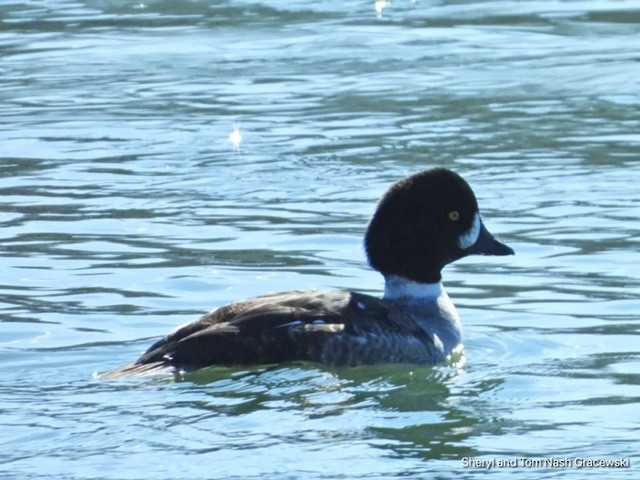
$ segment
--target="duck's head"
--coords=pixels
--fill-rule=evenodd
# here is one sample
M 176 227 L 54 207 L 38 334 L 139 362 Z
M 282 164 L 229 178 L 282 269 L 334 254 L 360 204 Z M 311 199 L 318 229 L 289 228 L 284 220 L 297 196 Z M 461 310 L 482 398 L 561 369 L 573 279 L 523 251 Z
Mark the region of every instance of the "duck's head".
M 442 168 L 432 168 L 420 172 L 403 179 L 394 184 L 381 199 L 369 224 L 365 239 L 365 249 L 370 265 L 386 277 L 396 275 L 421 283 L 432 283 L 440 281 L 442 268 L 447 264 L 471 254 L 488 255 L 510 255 L 514 253 L 512 249 L 494 238 L 485 227 L 479 212 L 476 198 L 471 188 L 465 180 L 453 171 Z

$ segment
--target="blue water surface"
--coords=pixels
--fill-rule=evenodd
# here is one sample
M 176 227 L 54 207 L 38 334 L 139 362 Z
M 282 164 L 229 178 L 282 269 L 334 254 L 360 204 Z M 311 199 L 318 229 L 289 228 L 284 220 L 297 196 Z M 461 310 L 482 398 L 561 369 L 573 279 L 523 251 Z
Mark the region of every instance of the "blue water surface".
M 640 7 L 636 1 L 498 1 L 356 0 L 314 2 L 290 0 L 19 0 L 0 4 L 0 422 L 0 475 L 7 479 L 300 479 L 479 478 L 487 470 L 501 478 L 637 478 L 639 457 L 640 330 Z M 393 181 L 432 165 L 453 168 L 472 183 L 488 228 L 516 250 L 516 257 L 469 257 L 445 269 L 445 286 L 463 318 L 465 355 L 459 362 L 435 367 L 396 365 L 337 369 L 305 364 L 209 369 L 177 379 L 163 377 L 104 381 L 92 376 L 133 360 L 161 335 L 217 306 L 270 291 L 303 288 L 348 289 L 379 295 L 383 278 L 367 267 L 360 242 L 377 200 Z M 580 460 L 623 460 L 623 468 L 585 468 Z M 547 459 L 568 460 L 563 466 L 535 465 Z

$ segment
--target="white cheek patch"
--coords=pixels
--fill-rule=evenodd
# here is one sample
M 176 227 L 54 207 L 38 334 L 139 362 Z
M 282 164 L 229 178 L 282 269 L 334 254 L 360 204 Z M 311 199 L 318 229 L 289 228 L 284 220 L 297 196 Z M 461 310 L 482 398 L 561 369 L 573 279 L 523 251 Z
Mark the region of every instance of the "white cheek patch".
M 478 239 L 480 233 L 481 227 L 481 222 L 479 213 L 476 212 L 473 218 L 471 228 L 470 226 L 469 230 L 459 236 L 457 241 L 458 245 L 461 249 L 465 249 L 470 247 L 475 244 Z

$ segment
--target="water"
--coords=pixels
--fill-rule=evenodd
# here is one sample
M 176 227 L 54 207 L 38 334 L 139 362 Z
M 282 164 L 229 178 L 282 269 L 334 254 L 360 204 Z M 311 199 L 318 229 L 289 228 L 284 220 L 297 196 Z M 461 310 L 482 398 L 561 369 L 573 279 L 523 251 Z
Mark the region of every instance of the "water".
M 464 466 L 464 459 L 518 461 L 498 474 L 530 478 L 636 478 L 638 458 L 640 239 L 640 10 L 634 1 L 391 1 L 205 1 L 4 1 L 0 6 L 0 236 L 0 351 L 2 370 L 0 385 L 0 474 L 10 479 L 226 479 L 479 478 L 485 471 Z M 379 295 L 382 279 L 365 266 L 360 237 L 380 195 L 397 179 L 433 164 L 456 169 L 474 186 L 488 228 L 517 251 L 514 257 L 465 259 L 445 269 L 445 286 L 459 309 L 465 329 L 466 365 L 429 368 L 395 366 L 330 369 L 308 364 L 242 369 L 213 368 L 176 382 L 163 378 L 110 382 L 93 380 L 92 375 L 135 359 L 155 338 L 219 305 L 270 291 L 297 288 L 345 288 Z M 630 469 L 577 468 L 575 458 L 630 460 Z M 570 458 L 570 467 L 535 468 L 523 461 Z M 235 128 L 241 133 L 239 145 L 229 141 Z

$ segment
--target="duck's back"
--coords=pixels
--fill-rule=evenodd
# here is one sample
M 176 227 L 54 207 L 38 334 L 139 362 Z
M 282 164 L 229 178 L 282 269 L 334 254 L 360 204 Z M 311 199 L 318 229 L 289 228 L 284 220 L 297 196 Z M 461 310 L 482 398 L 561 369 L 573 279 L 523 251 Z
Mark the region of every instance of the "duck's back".
M 373 297 L 361 299 L 360 304 L 369 307 L 361 310 L 354 301 L 357 295 L 348 292 L 292 291 L 261 296 L 224 306 L 204 316 L 197 321 L 182 326 L 150 347 L 137 363 L 169 362 L 176 367 L 191 370 L 214 364 L 231 365 L 275 363 L 297 360 L 317 360 L 325 337 L 342 332 L 344 323 L 365 323 L 373 317 L 386 318 L 386 309 Z
M 117 370 L 105 376 L 116 376 L 174 370 L 190 371 L 213 365 L 228 365 L 269 364 L 293 361 L 313 361 L 335 366 L 387 363 L 434 363 L 442 360 L 446 354 L 429 333 L 413 327 L 413 322 L 404 323 L 394 316 L 384 301 L 371 296 L 345 291 L 292 291 L 261 296 L 224 306 L 191 323 L 184 325 L 152 345 L 135 363 Z

